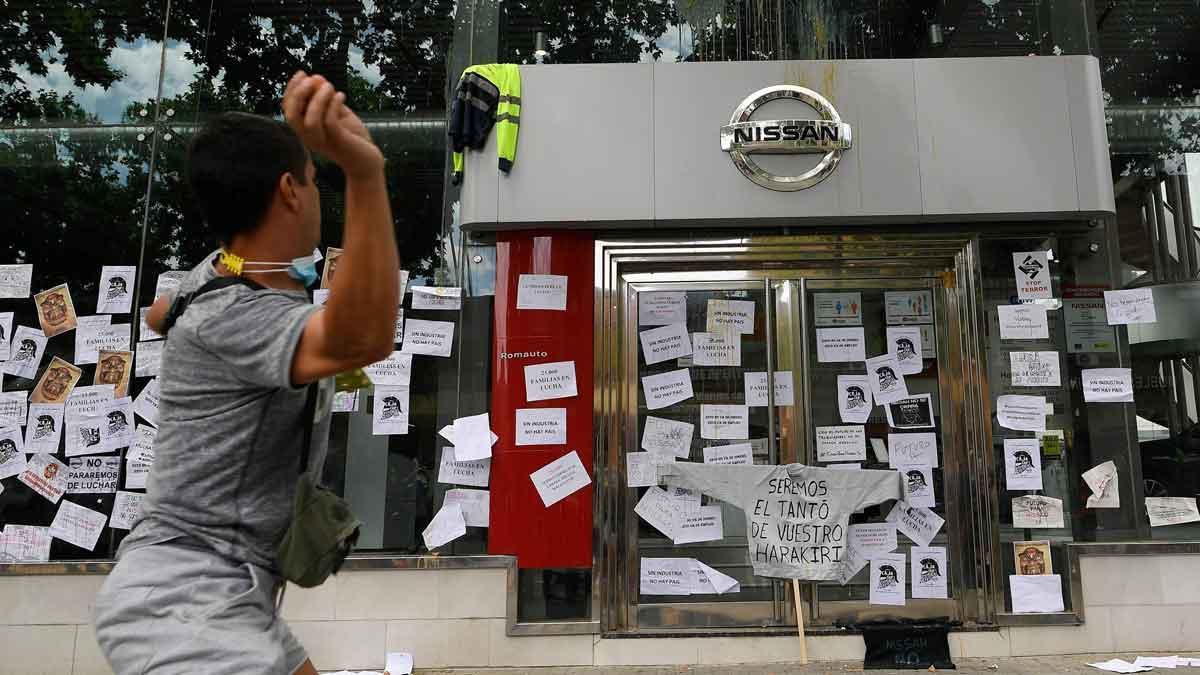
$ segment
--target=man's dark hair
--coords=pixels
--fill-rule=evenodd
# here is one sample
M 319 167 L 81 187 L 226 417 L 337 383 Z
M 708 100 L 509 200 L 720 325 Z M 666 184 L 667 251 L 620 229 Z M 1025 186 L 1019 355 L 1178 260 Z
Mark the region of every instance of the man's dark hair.
M 186 172 L 191 191 L 209 227 L 221 243 L 228 243 L 235 235 L 252 230 L 266 213 L 281 175 L 290 172 L 300 184 L 307 184 L 306 165 L 308 154 L 301 140 L 286 123 L 265 117 L 246 113 L 228 112 L 213 118 L 193 139 L 189 147 Z

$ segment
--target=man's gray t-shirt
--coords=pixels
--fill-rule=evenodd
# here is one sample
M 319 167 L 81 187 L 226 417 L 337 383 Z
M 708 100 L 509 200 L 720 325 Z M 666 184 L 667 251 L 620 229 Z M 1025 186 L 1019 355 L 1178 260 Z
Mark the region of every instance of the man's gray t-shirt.
M 277 571 L 276 550 L 290 522 L 304 432 L 307 386 L 293 387 L 290 381 L 292 359 L 307 320 L 316 310 L 304 292 L 273 289 L 256 290 L 235 284 L 197 297 L 171 330 L 163 354 L 160 375 L 159 427 L 142 515 L 122 547 L 137 547 L 181 535 L 192 539 L 229 558 Z M 320 384 L 309 466 L 321 468 L 327 449 L 332 381 Z M 216 276 L 210 255 L 185 278 L 176 293 L 188 294 Z
M 837 580 L 839 564 L 848 547 L 848 522 L 850 514 L 864 507 L 901 498 L 900 474 L 894 470 L 839 470 L 795 464 L 781 465 L 712 465 L 679 462 L 663 465 L 661 474 L 668 482 L 698 491 L 742 509 L 745 514 L 749 553 L 755 575 L 804 580 Z

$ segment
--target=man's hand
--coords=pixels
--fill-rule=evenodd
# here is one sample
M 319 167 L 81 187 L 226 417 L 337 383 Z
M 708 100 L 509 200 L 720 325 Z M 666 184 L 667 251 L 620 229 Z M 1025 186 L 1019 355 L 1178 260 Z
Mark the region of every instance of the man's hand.
M 384 163 L 383 154 L 373 142 L 367 129 L 358 116 L 345 105 L 346 96 L 320 75 L 309 75 L 299 70 L 286 85 L 282 106 L 285 118 L 307 147 L 336 162 L 349 178 L 362 178 L 381 172 Z

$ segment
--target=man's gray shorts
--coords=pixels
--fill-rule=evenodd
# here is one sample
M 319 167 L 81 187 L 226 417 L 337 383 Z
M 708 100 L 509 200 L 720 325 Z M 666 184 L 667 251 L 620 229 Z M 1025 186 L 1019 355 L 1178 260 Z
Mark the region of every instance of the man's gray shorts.
M 96 598 L 94 620 L 97 640 L 116 675 L 168 675 L 202 673 L 206 675 L 289 675 L 302 665 L 308 656 L 281 617 L 277 616 L 275 601 L 281 580 L 264 569 L 248 563 L 240 564 L 205 549 L 181 544 L 177 539 L 125 551 Z

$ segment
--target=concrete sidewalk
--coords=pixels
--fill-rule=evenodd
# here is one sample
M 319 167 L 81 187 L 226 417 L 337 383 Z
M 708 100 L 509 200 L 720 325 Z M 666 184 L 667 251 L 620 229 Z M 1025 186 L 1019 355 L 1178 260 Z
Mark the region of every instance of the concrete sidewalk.
M 861 662 L 822 662 L 805 666 L 785 664 L 758 665 L 686 666 L 654 667 L 587 667 L 519 668 L 416 669 L 415 675 L 512 675 L 517 672 L 532 675 L 728 675 L 732 673 L 739 675 L 838 675 L 846 673 L 867 672 L 880 675 L 910 675 L 928 670 L 878 670 L 864 671 Z M 1137 654 L 1092 654 L 1063 656 L 1015 657 L 995 659 L 963 658 L 955 659 L 958 673 L 1020 675 L 1079 674 L 1085 673 L 1096 675 L 1105 672 L 1086 666 L 1091 662 L 1100 662 L 1118 658 L 1131 662 L 1138 656 L 1171 655 L 1144 653 Z M 1185 668 L 1173 671 L 1185 675 L 1192 671 L 1200 674 L 1200 669 Z M 1160 669 L 1153 672 L 1167 672 Z

